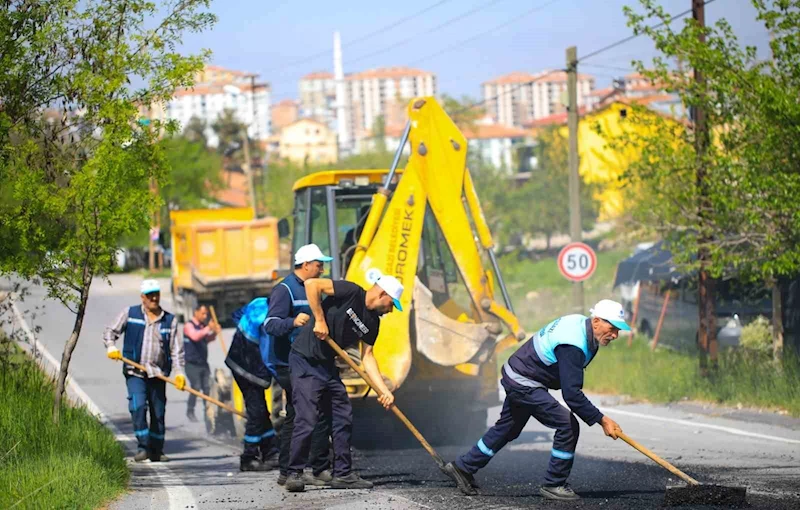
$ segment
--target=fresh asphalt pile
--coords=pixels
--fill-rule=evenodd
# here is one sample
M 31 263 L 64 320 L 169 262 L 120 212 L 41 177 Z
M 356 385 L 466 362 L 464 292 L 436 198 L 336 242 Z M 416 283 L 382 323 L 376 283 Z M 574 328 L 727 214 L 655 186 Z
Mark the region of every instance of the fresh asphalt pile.
M 421 505 L 435 509 L 451 509 L 538 508 L 585 508 L 624 509 L 661 508 L 665 502 L 665 486 L 681 483 L 676 477 L 671 476 L 658 466 L 644 462 L 623 462 L 583 456 L 576 463 L 569 481 L 583 500 L 568 505 L 557 501 L 549 501 L 539 496 L 538 489 L 549 458 L 549 450 L 517 451 L 504 451 L 493 460 L 491 465 L 476 476 L 480 488 L 478 496 L 463 496 L 450 479 L 443 474 L 425 451 L 418 447 L 401 450 L 360 450 L 354 454 L 354 465 L 363 477 L 375 483 L 375 491 L 389 491 Z M 747 496 L 748 508 L 786 510 L 800 508 L 800 480 L 784 479 L 782 492 L 793 492 L 795 497 L 750 491 Z M 722 465 L 717 468 L 696 468 L 686 465 L 685 470 L 697 478 L 706 481 L 719 481 L 727 485 L 747 485 L 747 480 L 725 478 L 731 475 Z M 436 447 L 446 461 L 463 452 L 464 446 Z M 730 507 L 688 503 L 679 507 L 690 509 L 728 508 Z M 550 439 L 542 437 L 541 441 L 549 443 Z

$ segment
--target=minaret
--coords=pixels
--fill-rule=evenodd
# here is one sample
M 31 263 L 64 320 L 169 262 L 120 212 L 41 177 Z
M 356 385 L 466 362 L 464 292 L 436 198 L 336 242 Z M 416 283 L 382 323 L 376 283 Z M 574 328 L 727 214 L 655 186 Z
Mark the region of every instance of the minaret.
M 342 57 L 340 34 L 337 30 L 334 34 L 334 75 L 336 87 L 336 115 L 339 150 L 340 155 L 350 153 L 351 144 L 348 117 L 346 110 L 345 86 L 343 70 Z

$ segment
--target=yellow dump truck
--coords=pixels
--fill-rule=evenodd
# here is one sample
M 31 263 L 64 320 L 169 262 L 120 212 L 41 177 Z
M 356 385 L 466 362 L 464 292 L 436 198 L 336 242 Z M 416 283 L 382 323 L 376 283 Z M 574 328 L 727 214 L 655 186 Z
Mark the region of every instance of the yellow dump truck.
M 280 275 L 279 260 L 279 243 L 280 233 L 288 229 L 288 223 L 284 220 L 280 222 L 275 218 L 255 219 L 252 208 L 197 209 L 170 212 L 172 249 L 173 253 L 171 288 L 176 311 L 188 321 L 198 304 L 214 305 L 219 318 L 224 323 L 233 311 L 256 297 L 269 295 Z
M 404 282 L 403 311 L 384 315 L 374 353 L 388 386 L 395 392 L 398 404 L 430 441 L 441 442 L 482 433 L 486 424 L 487 408 L 498 403 L 497 353 L 525 338 L 507 293 L 493 251 L 493 242 L 466 164 L 467 140 L 433 97 L 414 99 L 408 106 L 409 123 L 391 170 L 342 170 L 317 172 L 295 182 L 293 250 L 312 242 L 334 257 L 329 277 L 344 278 L 369 288 L 368 274 L 373 267 Z M 394 442 L 410 435 L 390 418 L 376 428 L 375 420 L 389 415 L 367 397 L 374 397 L 363 380 L 345 371 L 342 376 L 354 405 L 354 441 L 391 437 Z M 411 155 L 405 170 L 395 168 L 407 139 L 411 145 Z

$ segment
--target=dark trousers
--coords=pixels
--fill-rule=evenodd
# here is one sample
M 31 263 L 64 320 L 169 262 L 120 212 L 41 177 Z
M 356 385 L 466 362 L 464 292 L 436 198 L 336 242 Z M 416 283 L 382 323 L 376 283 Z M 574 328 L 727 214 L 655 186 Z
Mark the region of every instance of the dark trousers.
M 241 462 L 248 462 L 255 459 L 267 457 L 274 454 L 276 450 L 274 438 L 275 434 L 268 412 L 265 396 L 266 389 L 233 372 L 233 376 L 243 396 L 247 417 L 244 439 L 244 449 L 241 458 Z
M 281 474 L 288 474 L 293 431 L 296 414 L 292 400 L 293 396 L 290 367 L 276 367 L 277 380 L 282 388 L 286 391 L 286 415 L 280 433 L 280 452 L 279 461 Z M 314 427 L 311 437 L 310 456 L 310 462 L 313 474 L 317 475 L 330 467 L 329 449 L 330 450 L 329 440 L 331 425 L 331 416 L 329 412 L 321 413 L 318 423 Z
M 566 408 L 560 404 L 543 387 L 525 391 L 510 390 L 506 386 L 507 393 L 499 419 L 470 450 L 456 460 L 456 465 L 462 470 L 472 474 L 487 465 L 493 456 L 509 442 L 515 439 L 520 435 L 528 420 L 532 416 L 544 425 L 555 430 L 551 455 L 544 484 L 550 486 L 559 486 L 565 483 L 571 471 L 579 435 L 579 424 L 574 415 Z
M 339 377 L 338 371 L 333 363 L 325 364 L 311 363 L 295 352 L 291 352 L 289 357 L 291 374 L 292 400 L 295 411 L 294 427 L 290 450 L 289 473 L 302 473 L 307 464 L 314 430 L 319 420 L 319 414 L 328 412 L 331 416 L 334 457 L 334 476 L 341 477 L 349 475 L 353 466 L 350 448 L 352 429 L 352 407 L 344 385 Z
M 126 384 L 128 395 L 129 407 L 139 450 L 146 450 L 153 454 L 159 454 L 163 452 L 165 427 L 166 385 L 165 381 L 153 378 L 143 378 L 130 375 L 126 375 Z M 147 412 L 149 408 L 150 424 L 148 428 Z
M 206 395 L 209 395 L 209 384 L 210 370 L 207 364 L 199 365 L 201 364 L 186 363 L 185 368 L 186 374 L 189 380 L 191 388 L 199 391 Z M 187 402 L 187 412 L 193 413 L 197 398 L 195 395 L 190 393 Z

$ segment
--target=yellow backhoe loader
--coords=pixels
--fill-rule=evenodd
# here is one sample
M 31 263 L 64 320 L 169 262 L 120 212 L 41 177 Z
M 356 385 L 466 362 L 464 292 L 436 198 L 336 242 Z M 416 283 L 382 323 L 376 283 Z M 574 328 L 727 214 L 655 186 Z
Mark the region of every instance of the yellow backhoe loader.
M 335 279 L 343 278 L 369 288 L 372 269 L 397 277 L 406 287 L 401 299 L 404 311 L 384 315 L 374 353 L 381 369 L 400 406 L 431 442 L 454 440 L 462 433 L 470 436 L 482 433 L 486 423 L 486 409 L 498 402 L 496 354 L 526 337 L 514 312 L 493 252 L 493 241 L 466 164 L 467 140 L 433 97 L 413 99 L 408 106 L 409 120 L 390 170 L 342 170 L 317 172 L 295 182 L 293 250 L 312 241 L 334 256 L 329 276 Z M 388 414 L 381 427 L 375 427 L 376 413 L 385 413 L 375 402 L 364 402 L 370 396 L 365 381 L 345 370 L 342 376 L 354 405 L 354 443 L 369 437 L 379 440 L 411 435 L 387 424 L 396 422 Z M 405 170 L 396 169 L 407 141 L 412 149 Z

